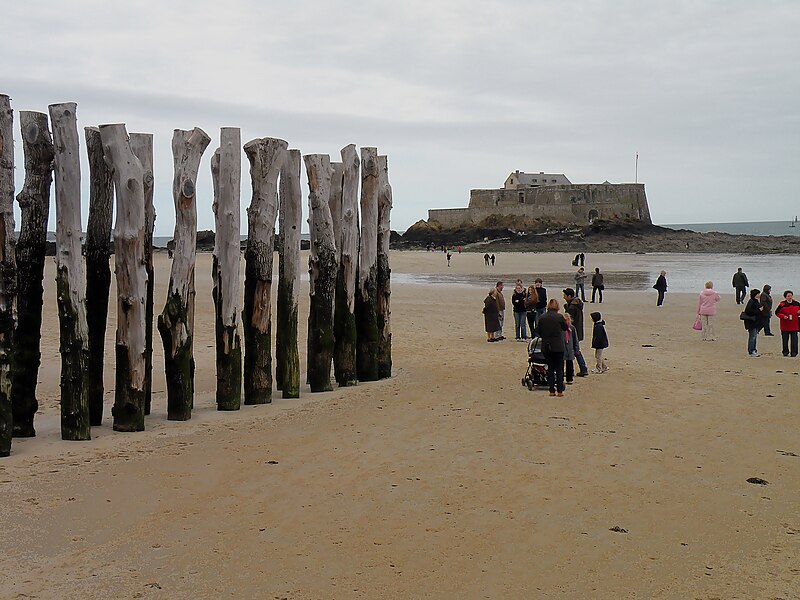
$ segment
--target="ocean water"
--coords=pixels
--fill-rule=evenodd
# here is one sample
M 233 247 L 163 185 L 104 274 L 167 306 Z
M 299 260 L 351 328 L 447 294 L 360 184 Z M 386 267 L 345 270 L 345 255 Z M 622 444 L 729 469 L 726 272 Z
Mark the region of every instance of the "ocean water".
M 743 234 L 759 236 L 783 236 L 787 235 L 800 236 L 800 222 L 795 223 L 794 227 L 791 226 L 795 218 L 782 221 L 745 222 L 723 223 L 677 224 L 665 224 L 660 226 L 675 229 L 685 229 L 701 233 L 714 232 L 719 232 L 733 234 Z
M 800 256 L 775 255 L 682 254 L 665 253 L 661 254 L 627 254 L 631 265 L 624 271 L 614 271 L 602 267 L 602 255 L 591 255 L 603 271 L 606 290 L 612 291 L 650 291 L 661 270 L 667 271 L 668 293 L 700 293 L 706 281 L 713 281 L 715 290 L 724 295 L 733 295 L 732 277 L 740 266 L 747 276 L 752 287 L 762 288 L 766 283 L 773 287 L 773 295 L 778 299 L 787 288 L 800 294 Z M 512 281 L 518 277 L 525 282 L 532 282 L 537 276 L 544 279 L 546 287 L 560 289 L 574 286 L 574 270 L 564 270 L 555 272 L 541 272 L 511 273 L 496 271 L 466 275 L 445 273 L 425 274 L 393 273 L 392 280 L 401 283 L 435 284 L 439 285 L 472 286 L 488 289 L 498 280 Z

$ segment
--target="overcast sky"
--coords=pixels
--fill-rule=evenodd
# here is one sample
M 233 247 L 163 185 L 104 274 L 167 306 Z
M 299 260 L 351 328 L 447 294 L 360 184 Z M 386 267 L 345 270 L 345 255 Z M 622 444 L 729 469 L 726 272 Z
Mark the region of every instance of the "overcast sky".
M 139 1 L 73 0 L 67 4 L 46 1 L 5 3 L 0 41 L 0 92 L 11 96 L 13 109 L 46 111 L 50 102 L 77 101 L 80 128 L 99 123 L 125 122 L 129 130 L 155 133 L 157 235 L 173 234 L 171 134 L 174 128 L 202 127 L 213 139 L 202 160 L 198 185 L 198 227 L 213 228 L 210 157 L 218 144 L 220 126 L 241 126 L 243 141 L 262 136 L 280 137 L 304 153 L 330 153 L 335 160 L 344 145 L 376 146 L 387 155 L 394 195 L 393 228 L 401 230 L 427 215 L 427 208 L 466 207 L 470 189 L 500 187 L 511 170 L 562 172 L 574 182 L 633 182 L 635 152 L 639 153 L 638 181 L 645 183 L 654 223 L 784 220 L 800 213 L 800 1 L 644 1 L 375 0 L 371 2 L 200 0 Z M 250 202 L 250 182 L 243 154 L 242 206 Z M 21 141 L 16 142 L 18 189 L 23 180 Z

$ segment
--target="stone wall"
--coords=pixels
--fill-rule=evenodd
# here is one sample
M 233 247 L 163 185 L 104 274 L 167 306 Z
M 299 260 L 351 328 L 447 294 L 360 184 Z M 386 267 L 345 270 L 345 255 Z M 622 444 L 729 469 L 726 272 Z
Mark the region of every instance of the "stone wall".
M 478 225 L 489 216 L 518 216 L 584 225 L 596 219 L 631 219 L 650 224 L 651 219 L 645 193 L 644 184 L 578 184 L 509 190 L 503 189 L 471 190 L 469 209 L 429 209 L 429 218 L 437 221 L 449 228 Z

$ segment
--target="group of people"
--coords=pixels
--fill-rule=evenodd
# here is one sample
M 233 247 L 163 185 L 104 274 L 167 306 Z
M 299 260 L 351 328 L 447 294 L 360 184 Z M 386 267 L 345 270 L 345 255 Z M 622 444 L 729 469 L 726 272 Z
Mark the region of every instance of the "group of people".
M 572 288 L 562 290 L 564 305 L 563 315 L 558 299 L 549 298 L 541 278 L 536 278 L 534 284 L 526 288 L 520 279 L 516 280 L 512 300 L 515 325 L 515 340 L 527 342 L 529 329 L 531 338 L 540 337 L 542 350 L 548 365 L 548 385 L 551 396 L 563 396 L 566 384 L 572 384 L 575 375 L 574 360 L 578 363 L 579 370 L 577 376 L 586 377 L 589 371 L 579 345 L 584 338 L 584 303 Z M 506 339 L 503 333 L 505 302 L 503 293 L 504 285 L 502 281 L 498 281 L 485 298 L 483 311 L 488 342 L 497 342 Z M 608 337 L 605 330 L 605 324 L 599 311 L 590 314 L 593 322 L 592 347 L 595 351 L 595 373 L 605 373 L 608 369 L 602 352 L 608 347 Z
M 590 302 L 593 303 L 599 298 L 599 303 L 603 303 L 604 280 L 604 276 L 600 271 L 600 269 L 596 267 L 591 279 L 592 293 Z M 574 275 L 576 296 L 578 294 L 583 302 L 586 302 L 585 289 L 585 281 L 589 277 L 582 265 Z
M 784 357 L 798 357 L 798 336 L 800 332 L 800 302 L 794 300 L 792 290 L 783 291 L 783 300 L 773 309 L 772 287 L 765 284 L 762 289 L 754 288 L 750 290 L 748 300 L 746 290 L 749 284 L 746 274 L 739 268 L 733 277 L 732 285 L 736 291 L 736 304 L 746 304 L 740 316 L 747 334 L 747 351 L 749 356 L 758 358 L 757 341 L 758 335 L 762 330 L 765 336 L 772 336 L 771 325 L 771 318 L 773 314 L 778 318 L 782 340 L 782 353 Z M 717 312 L 717 305 L 722 297 L 713 289 L 713 282 L 708 281 L 698 297 L 696 328 L 701 330 L 703 341 L 716 341 L 714 322 Z

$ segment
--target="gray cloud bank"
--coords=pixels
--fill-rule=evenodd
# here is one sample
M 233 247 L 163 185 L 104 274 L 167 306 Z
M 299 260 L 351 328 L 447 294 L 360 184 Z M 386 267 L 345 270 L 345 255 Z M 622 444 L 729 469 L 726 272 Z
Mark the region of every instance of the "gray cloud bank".
M 15 109 L 46 111 L 49 102 L 78 101 L 79 126 L 125 121 L 129 130 L 155 133 L 157 234 L 171 235 L 172 221 L 170 138 L 173 128 L 203 127 L 217 143 L 219 126 L 241 126 L 243 140 L 261 136 L 281 137 L 305 153 L 330 152 L 334 158 L 345 144 L 374 145 L 389 156 L 395 203 L 393 225 L 400 230 L 426 215 L 427 208 L 465 206 L 470 188 L 498 187 L 512 169 L 565 172 L 575 182 L 634 180 L 634 152 L 640 152 L 639 180 L 645 182 L 655 222 L 781 220 L 800 212 L 795 175 L 800 152 L 800 71 L 797 67 L 800 6 L 795 2 L 704 1 L 660 3 L 604 0 L 565 2 L 472 1 L 339 3 L 302 0 L 289 3 L 229 1 L 111 3 L 87 0 L 72 2 L 67 14 L 54 1 L 6 7 L 7 34 L 0 38 L 0 92 L 10 94 Z M 203 160 L 198 188 L 199 227 L 213 228 L 208 150 Z M 250 201 L 246 182 L 242 201 Z

